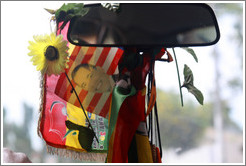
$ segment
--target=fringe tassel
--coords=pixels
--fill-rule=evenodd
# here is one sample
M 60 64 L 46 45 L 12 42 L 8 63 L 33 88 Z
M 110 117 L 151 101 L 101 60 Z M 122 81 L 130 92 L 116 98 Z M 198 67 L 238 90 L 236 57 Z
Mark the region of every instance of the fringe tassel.
M 40 100 L 39 112 L 39 116 L 37 129 L 37 133 L 40 138 L 42 138 L 42 135 L 40 131 L 40 125 L 43 113 L 44 96 L 44 94 L 45 86 L 44 88 L 45 84 L 45 74 L 41 74 L 41 73 L 40 71 L 41 76 L 40 74 L 40 90 L 41 88 L 40 98 L 41 102 Z
M 94 162 L 102 162 L 104 163 L 106 159 L 107 155 L 107 153 L 96 153 L 80 152 L 76 151 L 67 149 L 56 148 L 48 145 L 46 143 L 47 151 L 48 153 L 54 155 L 58 155 L 62 157 L 71 158 L 75 160 L 75 159 L 83 161 Z

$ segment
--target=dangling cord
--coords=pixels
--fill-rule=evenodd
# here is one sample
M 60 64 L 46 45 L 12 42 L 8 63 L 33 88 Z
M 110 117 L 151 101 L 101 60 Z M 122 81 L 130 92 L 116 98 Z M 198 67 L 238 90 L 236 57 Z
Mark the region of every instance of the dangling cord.
M 159 138 L 155 138 L 159 140 L 156 140 L 156 146 L 158 146 L 157 143 L 158 141 L 159 145 L 160 155 L 162 158 L 162 150 L 161 139 L 160 134 L 159 121 L 157 107 L 157 103 L 155 100 L 154 109 L 154 115 L 153 119 L 155 117 L 154 125 L 155 124 L 156 124 L 155 131 L 158 133 L 154 135 Z M 154 86 L 156 86 L 156 83 L 154 78 L 152 77 Z M 153 69 L 150 71 L 152 71 L 152 75 L 153 75 Z
M 151 71 L 149 71 L 148 80 L 148 91 L 147 95 L 148 99 L 148 104 L 149 104 L 151 93 L 151 89 L 152 75 Z M 148 117 L 148 125 L 149 123 L 148 130 L 148 135 L 149 137 L 153 135 L 149 132 L 153 132 L 151 131 L 152 127 L 152 114 L 150 113 Z M 152 140 L 151 138 L 151 142 L 152 144 Z
M 76 93 L 75 94 L 79 102 L 85 116 L 89 124 L 88 128 L 89 126 L 91 128 L 98 143 L 99 143 L 99 141 L 97 137 L 91 124 L 88 117 L 87 116 L 84 109 L 82 104 L 75 89 L 72 84 L 71 81 L 68 76 L 66 72 L 65 73 L 65 74 L 69 82 L 72 87 L 72 91 Z
M 151 133 L 151 144 L 154 144 L 153 133 L 154 129 L 153 120 L 153 111 L 151 111 L 149 115 L 150 115 L 151 123 L 151 129 L 150 127 Z M 150 72 L 151 74 L 151 78 L 150 87 L 152 87 L 153 79 L 153 73 L 152 64 L 153 66 L 152 62 L 150 66 L 151 68 Z
M 181 104 L 183 108 L 183 98 L 182 94 L 181 85 L 179 71 L 177 60 L 176 55 L 174 49 L 175 48 L 172 48 L 174 55 L 176 66 L 178 78 L 179 85 L 179 89 L 181 98 Z
M 149 113 L 149 133 L 150 143 L 153 144 L 153 124 L 152 111 Z
M 149 105 L 151 93 L 152 81 L 153 77 L 152 73 L 153 75 L 152 70 L 152 63 L 150 63 L 150 68 L 148 76 L 148 94 L 147 92 L 148 99 L 148 105 Z M 153 141 L 152 137 L 153 133 L 152 132 L 152 122 L 153 124 L 152 120 L 152 116 L 151 111 L 148 116 L 148 125 L 149 123 L 148 130 L 148 136 L 150 139 L 151 145 L 152 143 L 152 139 Z
M 150 96 L 150 77 L 149 79 L 150 75 L 149 73 L 148 77 L 148 81 L 147 90 L 147 100 L 149 104 Z M 148 127 L 147 126 L 147 122 L 146 125 L 147 129 L 148 129 L 148 136 L 150 136 L 150 116 L 148 116 Z
M 157 103 L 155 102 L 154 108 L 156 121 L 157 129 L 157 134 L 159 146 L 160 154 L 161 158 L 162 156 L 162 148 L 160 134 L 159 122 L 158 118 L 159 120 L 158 116 L 157 107 Z

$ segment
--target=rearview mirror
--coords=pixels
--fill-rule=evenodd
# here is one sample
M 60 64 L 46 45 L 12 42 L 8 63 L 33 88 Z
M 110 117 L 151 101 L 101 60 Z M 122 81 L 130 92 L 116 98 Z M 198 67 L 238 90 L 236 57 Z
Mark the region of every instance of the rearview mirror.
M 68 39 L 72 44 L 86 46 L 131 46 L 142 47 L 149 46 L 177 47 L 200 46 L 206 46 L 215 44 L 219 40 L 220 36 L 219 29 L 215 15 L 212 9 L 207 4 L 175 3 L 121 3 L 119 9 L 119 10 L 115 12 L 108 9 L 99 4 L 89 5 L 84 6 L 90 10 L 84 17 L 75 17 L 71 20 L 68 32 Z

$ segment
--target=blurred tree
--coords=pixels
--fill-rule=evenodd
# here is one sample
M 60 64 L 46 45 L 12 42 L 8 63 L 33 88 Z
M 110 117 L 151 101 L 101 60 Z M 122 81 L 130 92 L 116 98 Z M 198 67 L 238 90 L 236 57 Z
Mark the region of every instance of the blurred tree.
M 8 123 L 6 120 L 6 108 L 2 109 L 4 110 L 3 131 L 3 137 L 4 147 L 7 147 L 14 151 L 18 152 L 22 152 L 26 154 L 27 156 L 31 156 L 33 150 L 31 146 L 30 131 L 30 123 L 32 120 L 32 114 L 33 110 L 31 107 L 24 103 L 23 105 L 25 113 L 24 114 L 24 124 L 22 125 L 16 125 L 16 123 Z
M 204 131 L 207 126 L 211 125 L 211 109 L 205 112 L 197 109 L 193 102 L 189 101 L 185 103 L 185 107 L 181 107 L 181 106 L 177 104 L 177 99 L 179 96 L 173 92 L 165 92 L 158 89 L 158 98 L 157 96 L 158 103 L 158 111 L 159 113 L 162 143 L 165 148 L 169 148 L 180 149 L 179 153 L 185 152 L 185 151 L 197 146 L 203 135 Z M 205 104 L 202 108 L 207 109 L 209 106 Z
M 218 20 L 219 21 L 225 17 L 229 17 L 228 16 L 233 18 L 233 20 L 231 23 L 233 28 L 229 35 L 225 35 L 222 37 L 226 37 L 230 42 L 235 44 L 235 53 L 236 54 L 232 55 L 237 57 L 232 57 L 232 59 L 238 61 L 239 64 L 237 69 L 238 73 L 235 73 L 234 77 L 229 80 L 228 81 L 228 85 L 232 90 L 234 94 L 236 89 L 238 91 L 242 92 L 241 91 L 243 87 L 243 36 L 243 4 L 242 2 L 240 3 L 214 3 L 208 4 L 213 8 Z
M 234 96 L 236 91 L 242 93 L 243 82 L 242 78 L 243 70 L 243 58 L 242 53 L 243 49 L 242 48 L 243 38 L 242 34 L 243 26 L 242 16 L 243 7 L 243 3 L 215 3 L 210 5 L 214 10 L 217 17 L 219 23 L 225 18 L 229 19 L 232 26 L 230 34 L 224 34 L 221 28 L 221 36 L 226 40 L 230 41 L 231 48 L 234 48 L 234 57 L 232 56 L 233 61 L 238 63 L 239 65 L 233 67 L 234 73 L 232 78 L 226 78 L 225 73 L 222 68 L 226 68 L 229 66 L 223 66 L 222 59 L 222 49 L 228 49 L 226 48 L 221 48 L 215 45 L 212 55 L 214 60 L 215 73 L 214 90 L 213 94 L 214 108 L 213 114 L 214 122 L 214 127 L 216 131 L 215 140 L 215 144 L 214 148 L 216 156 L 214 162 L 224 162 L 225 160 L 223 153 L 224 150 L 223 147 L 224 142 L 223 137 L 225 125 L 225 113 L 229 109 L 224 109 L 221 101 L 226 100 L 222 98 L 223 88 L 228 88 L 223 85 L 223 81 L 231 92 L 231 94 L 228 100 L 229 101 L 231 100 L 231 96 Z
M 8 143 L 7 134 L 4 133 L 8 133 L 6 132 L 10 130 L 10 126 L 6 121 L 6 109 L 7 108 L 3 107 L 3 127 L 4 125 L 3 130 L 3 144 L 4 146 L 8 146 Z
M 157 92 L 158 96 L 157 97 L 158 109 L 159 119 L 159 123 L 161 131 L 161 138 L 163 147 L 167 149 L 178 149 L 178 155 L 190 149 L 199 146 L 204 137 L 205 131 L 208 127 L 213 126 L 213 103 L 206 103 L 202 106 L 198 105 L 194 105 L 195 101 L 191 100 L 186 101 L 184 107 L 178 104 L 177 100 L 180 96 L 175 92 L 166 92 L 159 89 Z M 223 118 L 227 127 L 233 128 L 233 130 L 239 130 L 238 126 L 229 118 L 229 110 L 227 104 L 228 104 L 225 100 L 222 105 L 223 107 L 228 109 L 224 113 Z

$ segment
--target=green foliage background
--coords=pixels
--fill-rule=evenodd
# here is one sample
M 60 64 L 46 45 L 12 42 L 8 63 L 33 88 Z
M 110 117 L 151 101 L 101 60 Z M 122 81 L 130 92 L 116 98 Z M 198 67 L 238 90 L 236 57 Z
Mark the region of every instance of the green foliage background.
M 185 101 L 184 107 L 181 106 L 177 99 L 179 98 L 179 94 L 171 91 L 167 92 L 159 89 L 157 92 L 157 98 L 159 119 L 162 145 L 166 149 L 180 149 L 179 153 L 182 153 L 188 150 L 196 147 L 200 145 L 204 139 L 205 133 L 208 128 L 213 126 L 213 103 L 206 103 L 202 106 L 196 103 L 196 101 L 190 100 Z M 227 102 L 223 102 L 223 114 L 224 128 L 226 129 L 230 128 L 236 131 L 240 131 L 239 127 L 231 120 L 229 116 L 230 110 L 228 106 L 227 107 Z

